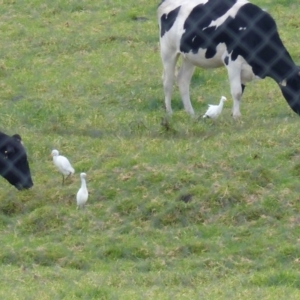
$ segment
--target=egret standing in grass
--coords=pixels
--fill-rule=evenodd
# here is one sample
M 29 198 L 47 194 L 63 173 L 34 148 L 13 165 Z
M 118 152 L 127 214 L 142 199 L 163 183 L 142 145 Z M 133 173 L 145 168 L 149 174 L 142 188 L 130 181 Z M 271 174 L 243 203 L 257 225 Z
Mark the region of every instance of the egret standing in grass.
M 213 105 L 209 104 L 209 107 L 205 114 L 204 113 L 203 118 L 207 118 L 216 119 L 221 113 L 223 108 L 224 102 L 225 101 L 227 100 L 226 97 L 222 96 L 220 100 L 220 101 L 219 105 Z
M 81 186 L 77 193 L 76 197 L 77 205 L 77 209 L 82 208 L 83 208 L 88 199 L 88 192 L 86 182 L 86 173 L 80 173 L 81 185 Z
M 74 174 L 75 172 L 74 168 L 72 166 L 67 158 L 63 156 L 59 155 L 59 151 L 55 149 L 53 151 L 52 149 L 51 155 L 53 158 L 53 162 L 54 164 L 62 175 L 63 177 L 62 185 L 63 183 L 64 185 L 65 177 L 66 175 L 66 179 L 70 176 Z

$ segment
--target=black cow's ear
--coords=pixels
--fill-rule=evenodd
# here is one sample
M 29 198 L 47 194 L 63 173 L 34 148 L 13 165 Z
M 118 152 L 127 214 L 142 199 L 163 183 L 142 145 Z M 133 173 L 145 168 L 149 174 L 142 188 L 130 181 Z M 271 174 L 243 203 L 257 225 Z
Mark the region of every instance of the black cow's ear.
M 14 134 L 12 137 L 17 140 L 17 141 L 22 142 L 22 139 L 20 135 L 18 134 Z

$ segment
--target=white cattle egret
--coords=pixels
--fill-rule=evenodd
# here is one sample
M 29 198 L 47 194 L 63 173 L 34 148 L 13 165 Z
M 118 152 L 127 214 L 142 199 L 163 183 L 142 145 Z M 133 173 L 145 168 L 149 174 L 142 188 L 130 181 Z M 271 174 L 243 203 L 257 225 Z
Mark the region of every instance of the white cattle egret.
M 55 149 L 53 151 L 52 149 L 51 155 L 53 158 L 53 162 L 54 164 L 62 175 L 63 177 L 62 185 L 63 184 L 64 184 L 65 179 L 64 175 L 67 178 L 75 173 L 75 171 L 74 169 L 67 158 L 61 155 L 59 155 L 59 151 Z
M 226 97 L 222 96 L 220 100 L 220 101 L 219 105 L 213 105 L 209 104 L 209 107 L 205 114 L 204 113 L 203 118 L 207 118 L 216 119 L 221 113 L 223 108 L 224 102 L 225 101 L 227 100 Z
M 77 205 L 77 209 L 83 207 L 85 207 L 84 206 L 88 199 L 88 192 L 86 184 L 86 179 L 85 181 L 86 175 L 86 173 L 80 173 L 81 185 L 81 186 L 77 193 L 76 197 Z

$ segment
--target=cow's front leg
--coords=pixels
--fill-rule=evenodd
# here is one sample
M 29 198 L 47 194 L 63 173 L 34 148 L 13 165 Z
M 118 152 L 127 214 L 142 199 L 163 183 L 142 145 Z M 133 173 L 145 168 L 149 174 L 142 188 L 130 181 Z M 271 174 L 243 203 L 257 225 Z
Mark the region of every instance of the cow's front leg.
M 227 65 L 226 66 L 230 83 L 231 94 L 233 99 L 233 104 L 232 115 L 235 119 L 240 117 L 241 116 L 240 109 L 240 104 L 243 92 L 243 86 L 241 80 L 241 65 L 239 62 L 233 61 L 229 61 Z
M 242 91 L 241 84 L 239 87 L 234 85 L 235 86 L 231 87 L 231 92 L 233 100 L 233 105 L 232 114 L 233 118 L 237 119 L 237 118 L 241 117 L 240 109 L 240 105 L 242 93 Z

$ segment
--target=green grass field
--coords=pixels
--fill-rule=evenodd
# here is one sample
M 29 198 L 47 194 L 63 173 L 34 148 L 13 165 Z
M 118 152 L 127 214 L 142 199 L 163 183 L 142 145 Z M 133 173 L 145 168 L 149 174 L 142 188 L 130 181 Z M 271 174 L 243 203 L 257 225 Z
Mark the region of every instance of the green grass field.
M 191 98 L 197 117 L 193 120 L 183 111 L 178 89 L 174 89 L 172 106 L 174 111 L 167 128 L 160 123 L 165 114 L 163 107 L 162 68 L 159 51 L 156 11 L 158 1 L 108 0 L 98 2 L 89 0 L 51 1 L 31 1 L 1 0 L 0 43 L 0 129 L 8 134 L 20 133 L 26 146 L 35 186 L 30 191 L 19 192 L 0 177 L 0 298 L 5 300 L 24 299 L 148 299 L 300 299 L 300 178 L 299 117 L 289 108 L 275 82 L 269 79 L 250 84 L 246 89 L 241 107 L 242 118 L 237 122 L 231 118 L 232 103 L 226 69 L 206 70 L 197 69 L 191 82 Z M 300 64 L 299 0 L 251 1 L 269 10 L 277 22 L 282 39 L 296 63 Z M 54 147 L 69 158 L 77 172 L 65 187 L 61 185 L 61 176 L 54 167 L 50 154 Z M 222 116 L 215 122 L 203 121 L 201 117 L 209 103 L 217 103 L 221 95 L 228 97 Z M 87 172 L 87 180 L 90 196 L 85 210 L 76 210 L 75 196 L 80 185 L 79 172 Z

